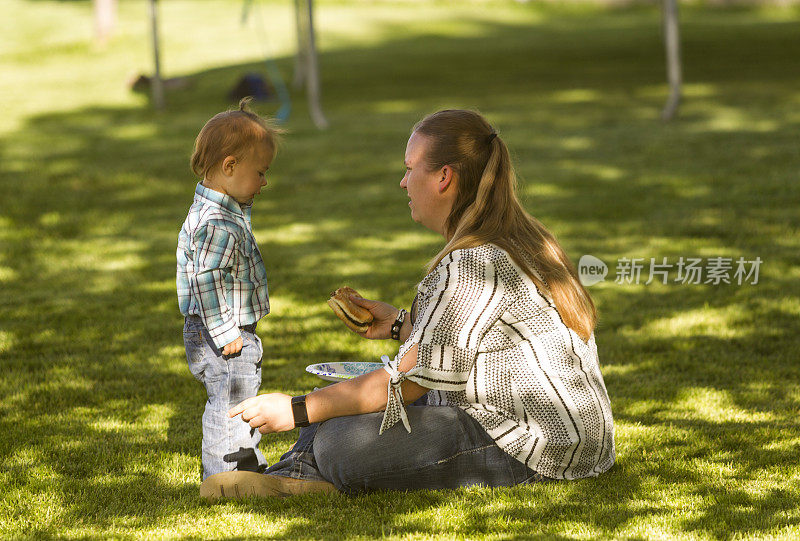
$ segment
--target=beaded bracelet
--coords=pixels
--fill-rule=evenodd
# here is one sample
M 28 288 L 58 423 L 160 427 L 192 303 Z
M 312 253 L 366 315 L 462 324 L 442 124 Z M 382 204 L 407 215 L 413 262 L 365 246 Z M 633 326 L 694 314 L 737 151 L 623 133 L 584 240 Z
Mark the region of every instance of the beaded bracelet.
M 400 332 L 407 312 L 403 309 L 400 309 L 397 317 L 390 330 L 391 338 L 395 340 L 400 340 Z

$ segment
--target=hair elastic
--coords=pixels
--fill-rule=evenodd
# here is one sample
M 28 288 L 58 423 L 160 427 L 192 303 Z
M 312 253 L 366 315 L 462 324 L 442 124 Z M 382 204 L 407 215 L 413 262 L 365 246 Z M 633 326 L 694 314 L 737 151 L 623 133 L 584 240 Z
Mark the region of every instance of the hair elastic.
M 490 144 L 498 134 L 496 132 L 492 132 L 488 137 L 487 142 L 487 144 Z

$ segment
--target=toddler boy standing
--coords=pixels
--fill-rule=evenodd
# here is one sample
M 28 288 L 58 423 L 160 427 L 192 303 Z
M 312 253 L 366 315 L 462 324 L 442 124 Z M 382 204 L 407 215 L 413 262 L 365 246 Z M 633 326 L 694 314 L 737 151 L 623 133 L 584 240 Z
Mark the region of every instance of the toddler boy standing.
M 262 344 L 255 332 L 258 320 L 269 313 L 267 279 L 263 261 L 251 228 L 251 206 L 254 197 L 266 183 L 265 175 L 275 155 L 278 133 L 265 120 L 248 109 L 248 99 L 243 99 L 238 109 L 217 114 L 205 124 L 196 139 L 191 164 L 193 172 L 203 180 L 196 187 L 193 202 L 179 235 L 177 254 L 177 291 L 180 311 L 185 316 L 184 341 L 190 372 L 205 386 L 208 397 L 202 419 L 203 429 L 202 452 L 203 479 L 216 473 L 235 470 L 258 471 L 267 465 L 258 447 L 261 434 L 238 417 L 228 418 L 227 410 L 245 399 L 257 395 L 261 382 Z

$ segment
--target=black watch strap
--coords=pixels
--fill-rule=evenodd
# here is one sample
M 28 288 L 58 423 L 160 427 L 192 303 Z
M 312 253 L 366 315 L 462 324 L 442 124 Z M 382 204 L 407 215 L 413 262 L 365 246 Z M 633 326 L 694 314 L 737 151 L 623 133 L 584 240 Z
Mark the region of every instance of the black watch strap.
M 407 312 L 403 309 L 400 309 L 397 317 L 390 330 L 390 335 L 392 339 L 396 340 L 400 340 L 400 332 Z
M 310 425 L 305 401 L 306 401 L 306 395 L 299 396 L 295 396 L 291 398 L 291 403 L 295 427 L 297 428 L 302 427 L 306 427 Z

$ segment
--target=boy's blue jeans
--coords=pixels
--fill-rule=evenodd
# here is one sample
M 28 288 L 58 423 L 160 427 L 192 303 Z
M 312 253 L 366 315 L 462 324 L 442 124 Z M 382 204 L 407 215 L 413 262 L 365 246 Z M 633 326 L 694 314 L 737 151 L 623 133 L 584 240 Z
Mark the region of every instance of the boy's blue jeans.
M 295 446 L 264 473 L 301 479 L 330 481 L 341 491 L 351 494 L 373 490 L 404 490 L 453 488 L 478 484 L 489 486 L 507 486 L 548 480 L 509 455 L 499 448 L 478 422 L 460 408 L 444 406 L 407 406 L 412 433 L 408 433 L 400 423 L 378 436 L 383 412 L 336 418 L 301 429 Z
M 261 436 L 260 432 L 241 420 L 241 415 L 230 419 L 227 414 L 228 409 L 242 401 L 257 394 L 261 383 L 261 365 L 263 349 L 253 325 L 241 329 L 243 345 L 240 353 L 223 357 L 220 351 L 213 343 L 207 330 L 198 316 L 188 316 L 183 331 L 188 365 L 191 372 L 206 388 L 208 398 L 202 420 L 203 429 L 202 454 L 203 479 L 217 473 L 236 470 L 243 471 L 260 471 L 266 467 L 266 461 L 258 446 Z

